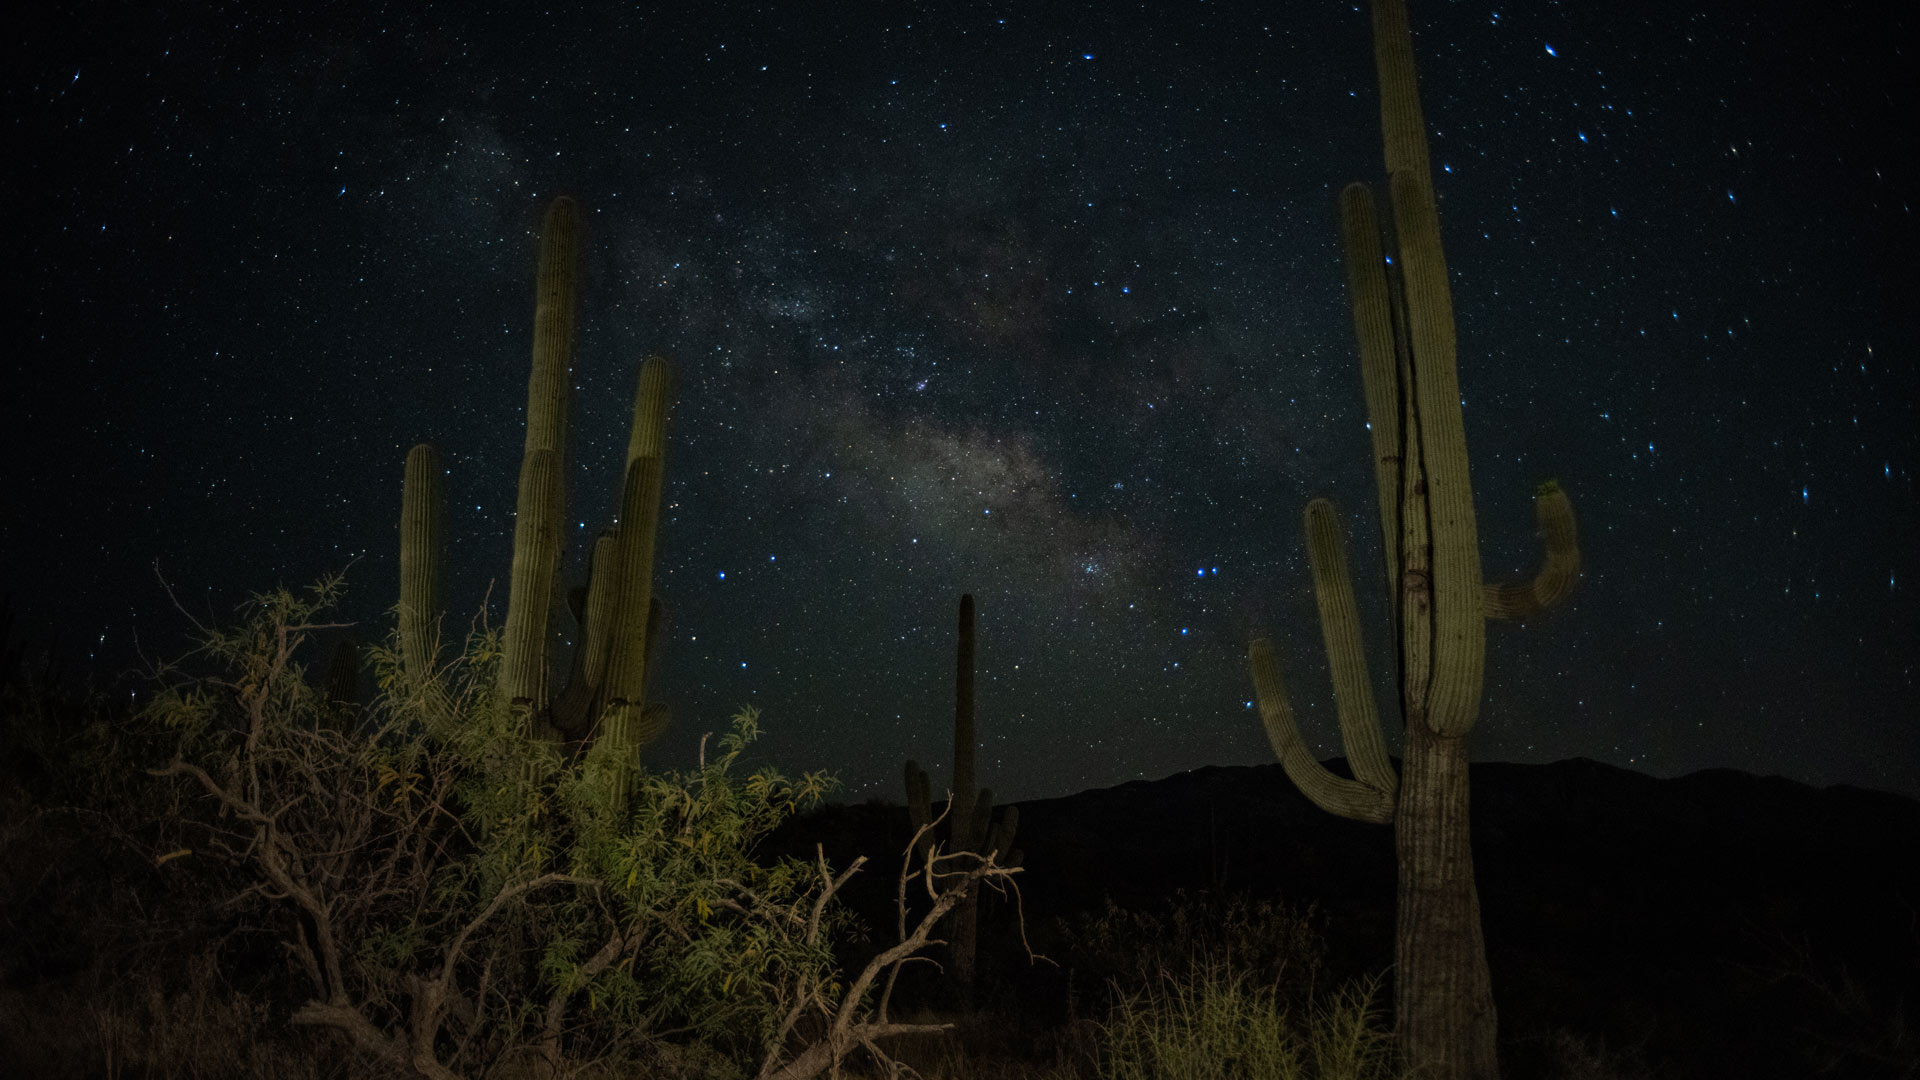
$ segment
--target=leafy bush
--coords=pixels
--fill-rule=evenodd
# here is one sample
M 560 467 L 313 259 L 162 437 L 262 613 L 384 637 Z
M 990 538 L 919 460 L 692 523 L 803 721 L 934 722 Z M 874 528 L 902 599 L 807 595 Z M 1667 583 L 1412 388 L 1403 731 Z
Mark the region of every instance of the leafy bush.
M 1384 1080 L 1395 1077 L 1391 1036 L 1383 1030 L 1374 1002 L 1376 987 L 1372 982 L 1349 985 L 1326 1002 L 1292 1010 L 1275 987 L 1259 985 L 1248 974 L 1217 961 L 1204 961 L 1178 976 L 1166 972 L 1149 988 L 1121 999 L 1100 1031 L 1097 1075 L 1104 1080 Z
M 531 734 L 527 716 L 493 692 L 500 637 L 481 629 L 451 663 L 421 680 L 404 676 L 393 648 L 371 650 L 380 695 L 366 708 L 345 706 L 312 687 L 297 659 L 341 591 L 336 577 L 299 596 L 283 589 L 255 597 L 235 629 L 204 628 L 197 652 L 166 670 L 141 719 L 167 736 L 171 758 L 154 772 L 179 784 L 188 836 L 163 862 L 214 861 L 246 871 L 246 885 L 228 899 L 270 924 L 290 961 L 295 1024 L 338 1032 L 372 1058 L 431 1076 L 475 1075 L 501 1062 L 538 1061 L 555 1070 L 597 1060 L 722 1076 L 776 1061 L 802 1014 L 841 1006 L 827 942 L 837 926 L 826 869 L 788 860 L 763 867 L 751 857 L 756 844 L 788 815 L 817 801 L 832 782 L 817 772 L 791 782 L 769 767 L 738 777 L 737 760 L 759 731 L 755 712 L 743 709 L 713 755 L 688 772 L 638 772 L 604 745 L 575 754 Z
M 1352 981 L 1326 996 L 1316 987 L 1325 963 L 1325 947 L 1316 910 L 1240 894 L 1179 891 L 1165 903 L 1146 909 L 1127 909 L 1109 899 L 1103 909 L 1056 925 L 1061 954 L 1072 967 L 1076 983 L 1101 987 L 1104 1021 L 1074 1023 L 1076 1068 L 1055 1073 L 1111 1080 L 1227 1080 L 1384 1080 L 1395 1075 L 1391 1036 L 1375 1005 L 1376 981 Z

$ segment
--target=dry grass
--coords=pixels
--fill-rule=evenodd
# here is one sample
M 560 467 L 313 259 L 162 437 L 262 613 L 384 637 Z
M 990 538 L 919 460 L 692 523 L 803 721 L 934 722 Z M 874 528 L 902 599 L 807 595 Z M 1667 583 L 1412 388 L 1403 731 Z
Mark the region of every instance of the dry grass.
M 107 1080 L 228 1080 L 243 1077 L 273 1077 L 279 1080 L 341 1080 L 356 1075 L 346 1056 L 290 1029 L 267 1006 L 223 985 L 209 959 L 194 962 L 175 980 L 140 978 L 117 982 L 106 979 L 72 979 L 26 992 L 8 991 L 0 995 L 0 1073 L 56 1080 L 85 1078 Z

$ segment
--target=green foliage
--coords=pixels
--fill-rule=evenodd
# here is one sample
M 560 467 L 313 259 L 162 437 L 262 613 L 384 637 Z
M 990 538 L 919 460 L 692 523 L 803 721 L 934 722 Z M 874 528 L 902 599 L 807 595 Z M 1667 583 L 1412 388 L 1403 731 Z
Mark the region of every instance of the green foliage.
M 297 662 L 343 588 L 336 576 L 301 594 L 282 589 L 255 596 L 232 629 L 202 628 L 200 647 L 167 669 L 137 725 L 161 738 L 172 761 L 156 771 L 190 799 L 185 812 L 207 836 L 193 853 L 244 870 L 251 882 L 230 899 L 269 921 L 305 978 L 292 988 L 296 1023 L 339 1030 L 376 1055 L 406 1061 L 423 1042 L 450 1075 L 475 1074 L 507 1055 L 533 1052 L 556 1064 L 604 1060 L 663 1067 L 670 1061 L 757 1063 L 779 1037 L 795 985 L 832 985 L 832 935 L 807 936 L 805 919 L 824 883 L 813 867 L 788 860 L 762 866 L 753 850 L 777 825 L 831 791 L 833 779 L 819 772 L 790 779 L 768 766 L 741 775 L 739 758 L 760 733 L 758 712 L 745 708 L 692 770 L 635 774 L 623 799 L 616 747 L 601 739 L 576 761 L 533 732 L 528 709 L 498 694 L 501 635 L 483 628 L 446 664 L 403 679 L 400 640 L 368 650 L 380 694 L 344 722 Z M 830 906 L 827 927 L 844 925 Z
M 1127 908 L 1109 899 L 1103 909 L 1055 924 L 1059 956 L 1073 969 L 1074 985 L 1102 987 L 1090 1046 L 1083 1044 L 1077 1074 L 1108 1080 L 1208 1080 L 1231 1077 L 1258 1080 L 1305 1080 L 1309 1078 L 1385 1080 L 1393 1074 L 1392 1041 L 1375 1006 L 1376 980 L 1351 981 L 1328 996 L 1319 989 L 1326 953 L 1318 911 L 1237 893 L 1179 892 L 1148 908 Z
M 1106 1080 L 1388 1080 L 1395 1076 L 1391 1039 L 1374 1004 L 1377 987 L 1372 981 L 1347 986 L 1324 1002 L 1293 1008 L 1276 987 L 1263 985 L 1241 970 L 1219 961 L 1207 961 L 1178 976 L 1166 971 L 1145 989 L 1122 998 L 1099 1031 L 1097 1075 Z

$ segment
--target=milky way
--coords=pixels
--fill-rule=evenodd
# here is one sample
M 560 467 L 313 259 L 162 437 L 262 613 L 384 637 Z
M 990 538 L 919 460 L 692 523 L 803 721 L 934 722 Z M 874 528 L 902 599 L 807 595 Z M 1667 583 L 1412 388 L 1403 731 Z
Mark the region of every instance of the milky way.
M 898 797 L 900 762 L 948 756 L 954 615 L 962 591 L 979 597 L 981 777 L 1005 799 L 1057 794 L 1206 765 L 1269 762 L 1243 663 L 1251 632 L 1274 634 L 1311 743 L 1339 754 L 1299 530 L 1304 500 L 1330 493 L 1346 513 L 1355 568 L 1378 566 L 1372 475 L 1334 227 L 1335 192 L 1382 169 L 1366 17 L 1356 6 L 1179 6 L 1176 13 L 1069 4 L 836 17 L 811 4 L 769 16 L 702 4 L 689 17 L 530 7 L 360 22 L 336 13 L 201 22 L 169 11 L 106 28 L 77 13 L 41 15 L 9 77 L 20 266 L 8 441 L 14 495 L 0 537 L 26 620 L 109 673 L 182 641 L 152 564 L 199 610 L 228 611 L 248 591 L 350 566 L 348 615 L 377 636 L 395 592 L 399 486 L 406 447 L 429 438 L 447 454 L 455 611 L 473 612 L 507 569 L 530 344 L 534 225 L 557 192 L 581 201 L 586 235 L 573 419 L 573 572 L 610 512 L 639 359 L 661 351 L 678 369 L 657 587 L 672 615 L 657 691 L 676 716 L 654 759 L 675 764 L 743 702 L 763 709 L 764 752 L 790 768 L 834 768 L 851 798 Z M 1412 14 L 1459 324 L 1462 384 L 1488 576 L 1532 565 L 1531 487 L 1557 477 L 1579 512 L 1587 573 L 1569 610 L 1526 627 L 1492 626 L 1478 760 L 1547 761 L 1581 755 L 1666 776 L 1717 765 L 1920 792 L 1913 678 L 1915 339 L 1909 295 L 1914 101 L 1894 16 L 1848 9 L 1481 7 L 1420 3 Z M 1358 575 L 1377 681 L 1389 693 L 1378 573 Z

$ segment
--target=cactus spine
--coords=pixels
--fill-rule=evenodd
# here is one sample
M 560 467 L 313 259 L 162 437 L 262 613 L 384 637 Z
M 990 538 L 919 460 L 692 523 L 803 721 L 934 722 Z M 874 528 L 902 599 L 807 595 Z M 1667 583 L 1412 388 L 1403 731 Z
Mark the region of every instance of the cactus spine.
M 948 852 L 971 852 L 992 858 L 1002 865 L 1017 865 L 1020 856 L 1012 848 L 1018 822 L 1018 807 L 1009 807 L 996 823 L 990 789 L 977 789 L 974 675 L 975 657 L 975 603 L 971 593 L 960 598 L 955 670 L 954 783 L 947 816 Z M 947 915 L 953 978 L 964 1000 L 971 1000 L 977 943 L 978 895 L 971 892 Z M 932 820 L 929 778 L 912 760 L 904 768 L 910 822 L 916 831 Z M 924 857 L 933 843 L 931 836 L 922 839 L 914 854 Z
M 1465 738 L 1477 719 L 1482 687 L 1486 618 L 1524 618 L 1565 599 L 1578 575 L 1579 557 L 1571 505 L 1555 484 L 1543 484 L 1534 495 L 1546 559 L 1534 579 L 1513 586 L 1482 582 L 1458 383 L 1454 326 L 1404 0 L 1373 0 L 1372 18 L 1393 229 L 1399 256 L 1389 274 L 1368 186 L 1353 183 L 1341 195 L 1341 231 L 1374 453 L 1386 573 L 1393 604 L 1405 739 L 1403 774 L 1394 776 L 1379 728 L 1336 511 L 1324 498 L 1309 502 L 1304 517 L 1316 596 L 1335 686 L 1335 702 L 1354 779 L 1333 776 L 1301 744 L 1269 640 L 1255 639 L 1248 661 L 1269 738 L 1289 777 L 1317 806 L 1342 816 L 1395 826 L 1398 873 L 1395 985 L 1396 1035 L 1409 1065 L 1439 1080 L 1496 1079 L 1496 1018 L 1487 968 L 1468 829 L 1469 790 Z

